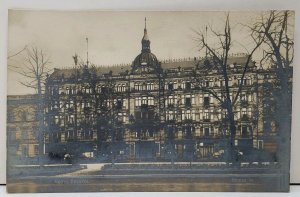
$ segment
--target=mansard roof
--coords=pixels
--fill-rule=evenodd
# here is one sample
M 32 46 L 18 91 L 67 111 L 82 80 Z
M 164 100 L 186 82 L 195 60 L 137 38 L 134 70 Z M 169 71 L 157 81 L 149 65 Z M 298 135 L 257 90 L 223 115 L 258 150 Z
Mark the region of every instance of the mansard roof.
M 203 68 L 205 67 L 204 62 L 205 58 L 198 58 L 194 57 L 196 58 L 187 58 L 177 59 L 167 60 L 161 61 L 161 65 L 162 69 L 167 71 L 168 70 L 178 69 L 180 67 L 181 69 L 188 70 L 194 68 L 198 65 Z M 124 75 L 128 74 L 131 70 L 131 64 L 121 64 L 123 65 L 103 66 L 97 66 L 93 68 L 88 68 L 93 72 L 90 72 L 94 74 L 97 76 L 101 76 L 105 74 L 110 74 L 108 73 L 112 72 L 112 75 L 120 75 L 124 74 Z M 82 74 L 84 69 L 85 68 L 71 68 L 57 69 L 57 67 L 51 75 L 50 74 L 50 79 L 59 79 L 63 77 L 66 78 L 71 78 L 76 76 L 76 70 L 80 74 Z M 231 56 L 228 60 L 228 64 L 230 65 L 232 64 L 241 65 L 245 63 L 247 59 L 247 55 L 243 54 L 244 55 L 239 55 Z M 252 62 L 251 67 L 255 64 Z

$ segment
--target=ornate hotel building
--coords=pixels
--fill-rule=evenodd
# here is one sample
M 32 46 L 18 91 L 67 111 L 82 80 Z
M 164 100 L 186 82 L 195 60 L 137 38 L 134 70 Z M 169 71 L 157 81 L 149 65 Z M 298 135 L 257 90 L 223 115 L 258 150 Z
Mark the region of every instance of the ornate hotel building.
M 45 117 L 47 130 L 45 132 L 46 153 L 52 156 L 59 157 L 67 154 L 86 157 L 119 161 L 163 160 L 188 161 L 222 159 L 226 153 L 226 149 L 230 136 L 227 112 L 216 97 L 198 87 L 204 87 L 212 91 L 221 98 L 224 93 L 224 78 L 208 58 L 189 58 L 163 61 L 159 61 L 150 49 L 150 42 L 145 26 L 141 52 L 134 60 L 132 64 L 107 67 L 93 67 L 88 64 L 69 69 L 57 69 L 47 78 L 45 92 Z M 265 79 L 270 70 L 258 68 L 252 60 L 244 78 L 242 90 L 234 107 L 235 124 L 237 129 L 234 144 L 242 154 L 246 154 L 248 150 L 269 150 L 272 154 L 276 152 L 276 139 L 267 137 L 264 131 L 268 128 L 268 136 L 276 136 L 276 124 L 271 122 L 267 124 L 265 119 L 260 117 L 268 112 L 262 110 L 262 94 L 267 94 L 264 87 Z M 235 95 L 241 82 L 244 65 L 248 56 L 244 53 L 230 56 L 228 63 L 228 73 L 231 98 Z

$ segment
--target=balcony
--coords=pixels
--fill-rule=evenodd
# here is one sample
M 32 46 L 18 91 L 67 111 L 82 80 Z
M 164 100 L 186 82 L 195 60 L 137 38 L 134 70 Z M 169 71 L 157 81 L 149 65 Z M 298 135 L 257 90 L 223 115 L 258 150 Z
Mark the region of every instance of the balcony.
M 175 104 L 168 104 L 167 107 L 171 109 L 173 109 L 175 106 Z
M 74 127 L 75 126 L 74 122 L 67 122 L 66 125 L 68 128 Z
M 83 110 L 85 112 L 90 112 L 92 108 L 90 107 L 84 107 Z
M 167 119 L 166 122 L 170 124 L 175 124 L 176 122 L 176 120 L 174 119 Z
M 248 115 L 247 114 L 243 114 L 241 117 L 241 121 L 249 121 L 250 119 Z
M 244 100 L 241 100 L 240 103 L 241 107 L 245 107 L 249 105 L 248 101 Z
M 168 91 L 173 91 L 174 89 L 174 85 L 172 84 L 168 84 Z
M 204 102 L 203 105 L 204 108 L 209 108 L 210 107 L 210 103 L 208 102 Z
M 141 109 L 147 110 L 148 108 L 149 110 L 149 105 L 147 104 L 141 104 Z
M 212 120 L 208 118 L 204 118 L 203 121 L 206 122 L 210 122 Z
M 191 134 L 186 134 L 185 136 L 184 134 L 184 139 L 193 139 L 193 135 Z
M 186 102 L 185 105 L 186 108 L 191 108 L 192 106 L 191 102 Z
M 183 125 L 184 124 L 193 123 L 193 120 L 190 118 L 186 118 L 182 120 Z
M 70 107 L 65 110 L 68 112 L 74 112 L 74 107 Z

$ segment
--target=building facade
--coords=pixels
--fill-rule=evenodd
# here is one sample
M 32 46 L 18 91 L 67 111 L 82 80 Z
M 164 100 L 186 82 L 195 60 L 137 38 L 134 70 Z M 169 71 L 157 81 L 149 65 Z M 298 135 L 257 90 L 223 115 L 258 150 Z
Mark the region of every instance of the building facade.
M 230 136 L 227 111 L 218 98 L 222 98 L 225 84 L 224 77 L 213 64 L 209 58 L 188 58 L 172 60 L 159 61 L 151 51 L 149 38 L 145 26 L 141 52 L 134 60 L 132 64 L 107 67 L 93 67 L 88 64 L 70 69 L 57 69 L 47 78 L 45 93 L 45 123 L 47 128 L 45 132 L 46 154 L 57 157 L 62 157 L 67 154 L 91 158 L 116 161 L 122 161 L 126 160 L 135 161 L 174 160 L 178 161 L 221 160 L 225 158 Z M 265 150 L 264 146 L 276 153 L 276 142 L 264 144 L 264 132 L 268 126 L 259 114 L 263 113 L 260 108 L 266 101 L 261 99 L 266 92 L 259 91 L 265 81 L 260 77 L 266 75 L 264 69 L 256 67 L 255 62 L 251 61 L 244 78 L 241 92 L 237 98 L 233 109 L 235 124 L 237 129 L 234 141 L 234 145 L 242 155 L 253 150 Z M 244 54 L 231 55 L 228 61 L 228 72 L 231 100 L 235 99 L 242 76 L 244 65 L 248 56 Z M 204 91 L 204 87 L 212 91 Z
M 7 96 L 7 140 L 8 154 L 12 159 L 8 160 L 16 163 L 23 163 L 26 159 L 26 162 L 35 161 L 35 160 L 39 154 L 38 129 L 39 124 L 37 118 L 37 99 L 36 95 L 18 95 L 14 96 Z

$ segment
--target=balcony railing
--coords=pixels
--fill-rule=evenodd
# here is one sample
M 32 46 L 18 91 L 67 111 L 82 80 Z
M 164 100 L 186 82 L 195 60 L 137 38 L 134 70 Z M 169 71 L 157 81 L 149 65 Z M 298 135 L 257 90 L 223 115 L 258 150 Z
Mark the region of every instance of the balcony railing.
M 170 108 L 174 108 L 175 106 L 175 104 L 168 104 L 167 107 Z
M 250 103 L 249 102 L 245 100 L 241 100 L 240 103 L 241 106 L 246 106 Z
M 241 117 L 241 121 L 249 121 L 250 119 L 248 115 L 247 114 L 243 114 Z

